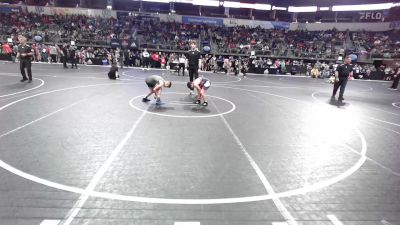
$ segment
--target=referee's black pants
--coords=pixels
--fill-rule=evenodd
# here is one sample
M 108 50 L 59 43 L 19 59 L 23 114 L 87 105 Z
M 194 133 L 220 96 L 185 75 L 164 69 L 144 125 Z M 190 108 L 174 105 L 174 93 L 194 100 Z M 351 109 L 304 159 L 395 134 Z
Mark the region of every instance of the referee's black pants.
M 396 89 L 397 89 L 399 83 L 400 77 L 400 75 L 396 75 L 398 76 L 394 78 L 391 88 Z
M 339 88 L 340 87 L 339 95 L 339 99 L 343 99 L 344 92 L 347 84 L 348 78 L 349 77 L 340 78 L 339 76 L 339 80 L 334 83 L 334 87 L 332 97 L 335 97 L 337 92 L 337 91 Z
M 178 77 L 181 69 L 182 69 L 182 76 L 184 76 L 185 70 L 185 64 L 183 63 L 179 63 L 178 72 Z
M 64 55 L 62 58 L 63 63 L 63 67 L 65 68 L 69 68 L 67 66 L 68 57 Z
M 191 67 L 189 66 L 188 70 L 189 74 L 190 82 L 193 82 L 193 80 L 198 78 L 198 68 Z
M 26 68 L 28 75 L 30 81 L 31 80 L 32 80 L 31 62 L 31 60 L 23 59 L 21 60 L 20 61 L 20 68 L 21 74 L 24 80 L 27 80 L 28 78 L 26 77 L 25 68 Z
M 148 57 L 143 57 L 143 67 L 149 68 L 150 60 Z

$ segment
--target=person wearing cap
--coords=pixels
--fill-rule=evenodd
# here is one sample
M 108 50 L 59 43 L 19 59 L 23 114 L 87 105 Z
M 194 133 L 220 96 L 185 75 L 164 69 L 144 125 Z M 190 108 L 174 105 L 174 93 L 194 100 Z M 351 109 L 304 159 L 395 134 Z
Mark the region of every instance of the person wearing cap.
M 171 81 L 167 81 L 162 78 L 161 76 L 155 75 L 150 75 L 152 76 L 148 76 L 145 80 L 145 84 L 146 83 L 150 91 L 149 94 L 142 99 L 143 102 L 147 102 L 151 100 L 147 98 L 149 98 L 152 94 L 155 94 L 156 102 L 157 105 L 161 104 L 160 95 L 161 97 L 161 92 L 163 87 L 170 88 L 172 85 Z
M 352 60 L 351 56 L 346 56 L 344 62 L 345 63 L 338 66 L 335 72 L 335 81 L 333 91 L 331 98 L 334 99 L 339 88 L 340 87 L 339 97 L 338 100 L 343 102 L 344 98 L 343 97 L 349 76 L 353 76 L 353 65 L 351 64 Z
M 187 83 L 187 87 L 191 90 L 197 89 L 197 100 L 193 103 L 197 104 L 201 104 L 202 99 L 203 101 L 202 106 L 208 106 L 207 95 L 206 97 L 206 92 L 211 85 L 211 81 L 208 79 L 204 77 L 198 77 L 200 78 L 196 78 L 193 82 L 189 82 Z

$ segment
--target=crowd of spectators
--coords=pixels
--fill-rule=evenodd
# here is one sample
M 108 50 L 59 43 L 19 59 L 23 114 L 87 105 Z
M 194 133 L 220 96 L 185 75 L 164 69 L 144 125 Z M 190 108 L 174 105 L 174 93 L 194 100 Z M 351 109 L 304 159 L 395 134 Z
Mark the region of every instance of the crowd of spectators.
M 117 62 L 125 66 L 144 66 L 142 50 L 145 46 L 158 51 L 150 52 L 150 66 L 164 68 L 168 67 L 173 68 L 179 63 L 179 58 L 183 57 L 182 52 L 188 50 L 188 42 L 192 39 L 200 40 L 200 49 L 203 53 L 202 66 L 203 70 L 230 72 L 237 73 L 241 71 L 284 73 L 302 73 L 314 77 L 326 77 L 332 74 L 335 68 L 335 62 L 319 63 L 307 63 L 294 58 L 336 59 L 338 55 L 344 55 L 346 47 L 351 47 L 352 52 L 360 55 L 367 54 L 379 58 L 400 58 L 400 38 L 398 31 L 382 32 L 368 32 L 362 31 L 356 32 L 331 30 L 325 31 L 313 31 L 299 30 L 293 31 L 277 29 L 250 28 L 245 26 L 225 27 L 219 27 L 204 25 L 184 24 L 173 22 L 161 22 L 156 18 L 143 18 L 131 16 L 107 19 L 98 17 L 90 17 L 79 15 L 50 15 L 11 13 L 0 13 L 0 38 L 3 42 L 0 48 L 0 53 L 15 55 L 16 49 L 17 35 L 21 34 L 27 37 L 31 42 L 35 61 L 54 63 L 63 61 L 66 57 L 76 59 L 79 64 L 111 64 Z M 358 78 L 368 78 L 371 72 L 382 69 L 385 74 L 391 74 L 394 68 L 376 68 L 365 65 L 356 65 L 355 68 Z M 121 40 L 129 43 L 124 50 L 109 47 L 114 40 Z M 168 53 L 162 50 L 175 50 L 182 53 Z M 240 53 L 248 56 L 232 57 L 221 55 L 239 55 Z M 66 47 L 61 45 L 72 42 L 76 43 Z M 208 46 L 212 51 L 206 50 L 203 46 Z M 270 57 L 255 57 L 263 54 Z M 72 57 L 69 52 L 74 52 Z
M 114 49 L 102 47 L 85 47 L 69 46 L 65 44 L 61 46 L 55 45 L 32 44 L 32 48 L 34 52 L 33 60 L 37 62 L 54 63 L 61 63 L 65 62 L 70 63 L 75 62 L 79 65 L 88 65 L 92 64 L 109 65 L 116 64 L 121 67 L 143 67 L 169 69 L 178 72 L 180 63 L 188 64 L 184 53 L 177 53 L 141 50 L 125 49 Z M 231 74 L 261 73 L 278 74 L 300 74 L 316 78 L 327 78 L 333 75 L 338 63 L 331 61 L 315 61 L 303 60 L 248 56 L 228 56 L 208 54 L 204 54 L 201 59 L 201 70 L 206 71 L 221 72 Z M 354 78 L 359 79 L 381 79 L 390 80 L 396 69 L 385 65 L 377 67 L 371 64 L 365 64 L 355 63 L 354 68 Z M 14 61 L 17 49 L 16 46 L 13 47 L 7 44 L 3 44 L 0 49 L 0 53 L 8 54 L 12 54 Z M 147 64 L 144 57 L 146 51 L 149 55 Z M 379 77 L 372 76 L 378 73 Z M 187 64 L 183 68 L 187 68 Z
M 363 53 L 370 53 L 373 58 L 400 58 L 400 34 L 398 31 L 384 32 L 367 32 L 351 32 L 351 39 L 355 45 L 358 52 Z
M 45 42 L 58 42 L 61 40 L 73 40 L 81 43 L 85 43 L 85 40 L 98 41 L 103 41 L 104 45 L 109 44 L 111 38 L 116 37 L 116 38 L 123 37 L 126 31 L 124 26 L 117 19 L 107 19 L 83 16 L 79 15 L 43 15 L 35 14 L 13 13 L 0 13 L 0 33 L 4 36 L 11 37 L 15 42 L 18 34 L 22 34 L 28 38 L 28 40 L 33 40 L 35 36 L 39 36 Z
M 342 53 L 346 47 L 344 43 L 349 42 L 355 52 L 361 54 L 370 54 L 375 57 L 383 57 L 387 58 L 400 57 L 400 44 L 398 32 L 343 32 L 335 30 L 321 31 L 312 31 L 298 30 L 294 31 L 273 29 L 251 28 L 243 26 L 229 27 L 219 27 L 203 25 L 184 24 L 173 22 L 161 22 L 156 18 L 143 18 L 131 16 L 123 17 L 116 19 L 109 19 L 97 17 L 90 17 L 79 15 L 48 15 L 12 13 L 0 13 L 0 33 L 3 40 L 10 37 L 15 41 L 18 34 L 24 34 L 30 41 L 38 36 L 44 42 L 58 43 L 75 41 L 77 45 L 96 46 L 110 46 L 113 39 L 124 40 L 133 44 L 137 47 L 145 46 L 158 49 L 181 50 L 187 50 L 189 39 L 200 40 L 202 51 L 204 46 L 209 46 L 212 52 L 233 54 L 240 53 L 247 54 L 253 51 L 260 55 L 269 55 L 279 57 L 333 58 Z
M 217 44 L 219 52 L 240 53 L 245 53 L 251 50 L 261 52 L 267 55 L 294 57 L 330 57 L 333 55 L 338 53 L 334 47 L 336 45 L 341 45 L 344 41 L 344 33 L 335 30 L 318 32 L 301 31 L 275 30 L 263 29 L 259 27 L 255 28 L 249 28 L 242 26 L 236 27 L 214 28 L 213 27 L 211 39 Z

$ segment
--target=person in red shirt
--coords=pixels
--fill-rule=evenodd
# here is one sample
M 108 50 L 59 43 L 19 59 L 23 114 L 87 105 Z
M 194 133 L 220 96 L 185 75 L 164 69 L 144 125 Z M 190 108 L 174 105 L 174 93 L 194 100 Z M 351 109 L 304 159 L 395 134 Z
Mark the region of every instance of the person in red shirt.
M 11 54 L 12 52 L 12 50 L 8 43 L 5 43 L 2 45 L 3 53 L 7 54 Z
M 152 66 L 153 68 L 157 67 L 157 63 L 158 64 L 160 60 L 160 55 L 159 57 L 158 53 L 154 52 L 153 53 L 151 56 L 152 62 Z

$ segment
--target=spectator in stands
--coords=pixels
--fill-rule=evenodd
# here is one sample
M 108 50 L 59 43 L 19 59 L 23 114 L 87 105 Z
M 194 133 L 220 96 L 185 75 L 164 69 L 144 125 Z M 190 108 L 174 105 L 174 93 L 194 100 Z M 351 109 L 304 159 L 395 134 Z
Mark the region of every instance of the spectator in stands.
M 317 66 L 313 66 L 315 67 L 311 70 L 311 77 L 314 78 L 320 78 L 321 73 L 320 72 Z
M 160 66 L 160 56 L 157 52 L 153 52 L 151 55 L 151 67 L 154 68 L 159 68 Z
M 58 54 L 57 49 L 54 43 L 53 45 L 51 45 L 49 49 L 50 57 L 50 62 L 52 63 L 56 63 L 57 61 L 57 56 Z
M 30 41 L 36 36 L 41 36 L 44 43 L 60 41 L 67 43 L 74 39 L 79 46 L 88 45 L 109 46 L 112 39 L 122 39 L 134 44 L 127 46 L 140 47 L 135 43 L 141 43 L 153 48 L 176 50 L 188 50 L 188 44 L 191 39 L 196 40 L 200 39 L 209 43 L 212 49 L 222 52 L 251 54 L 249 52 L 255 52 L 275 58 L 297 57 L 328 58 L 336 60 L 339 54 L 345 55 L 344 40 L 347 44 L 350 36 L 350 45 L 354 45 L 354 51 L 360 53 L 365 57 L 383 57 L 387 58 L 400 57 L 400 38 L 399 31 L 376 32 L 359 31 L 355 32 L 334 30 L 321 31 L 264 29 L 260 27 L 235 26 L 231 27 L 217 27 L 205 25 L 182 24 L 175 22 L 164 22 L 157 20 L 144 21 L 132 16 L 121 17 L 117 19 L 111 18 L 90 17 L 81 15 L 43 15 L 19 12 L 21 13 L 0 13 L 0 33 L 4 37 L 11 37 L 15 42 L 19 33 L 24 34 Z M 107 59 L 107 54 L 110 54 L 110 62 L 115 59 L 115 51 L 112 55 L 106 48 L 93 48 L 89 47 L 81 51 L 79 59 L 80 63 L 91 63 L 95 59 Z M 56 59 L 54 61 L 54 47 L 42 44 L 34 44 L 34 60 L 48 62 L 47 58 L 51 58 L 50 62 L 59 61 L 58 57 L 62 51 L 57 50 Z M 148 65 L 140 54 L 135 51 L 130 58 L 136 66 Z M 257 66 L 260 71 L 266 68 L 263 58 L 252 61 L 251 67 Z M 202 70 L 210 70 L 213 64 L 211 58 L 209 62 L 205 59 L 201 63 Z M 277 70 L 284 71 L 285 66 L 281 65 Z M 65 56 L 60 61 L 64 62 Z M 266 64 L 270 65 L 268 59 Z M 370 70 L 366 69 L 365 74 Z
M 146 50 L 148 49 L 144 49 L 142 53 L 142 57 L 143 65 L 142 63 L 143 69 L 143 71 L 146 67 L 149 71 L 150 59 L 150 55 L 148 51 Z
M 161 65 L 161 69 L 166 69 L 167 62 L 167 58 L 165 54 L 164 53 L 161 57 L 160 61 Z
M 182 68 L 182 76 L 184 76 L 185 70 L 186 60 L 186 56 L 185 58 L 184 54 L 180 54 L 180 55 L 178 59 L 178 77 Z
M 2 53 L 4 54 L 11 55 L 13 50 L 12 50 L 10 46 L 6 41 L 4 44 L 3 42 L 2 49 Z

